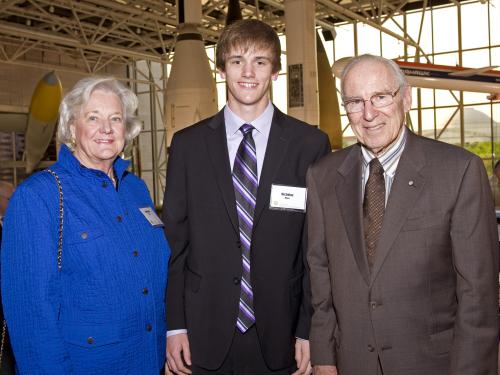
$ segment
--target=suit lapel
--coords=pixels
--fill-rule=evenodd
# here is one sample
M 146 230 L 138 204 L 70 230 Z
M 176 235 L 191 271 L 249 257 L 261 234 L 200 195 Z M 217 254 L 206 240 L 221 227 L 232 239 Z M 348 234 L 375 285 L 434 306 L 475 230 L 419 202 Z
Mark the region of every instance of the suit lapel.
M 371 275 L 371 283 L 373 283 L 385 260 L 408 215 L 412 209 L 425 184 L 425 178 L 421 171 L 425 163 L 425 156 L 418 143 L 420 142 L 417 136 L 408 131 L 408 136 L 405 147 L 398 165 L 390 193 L 384 216 L 383 224 L 376 252 L 376 256 Z
M 338 202 L 346 231 L 349 239 L 354 256 L 361 274 L 368 285 L 369 283 L 369 274 L 365 251 L 362 221 L 362 207 L 361 186 L 362 180 L 361 151 L 359 145 L 354 145 L 337 172 L 343 176 L 335 186 Z
M 264 161 L 258 187 L 256 207 L 254 215 L 254 230 L 258 223 L 264 208 L 269 205 L 271 186 L 277 171 L 279 167 L 282 163 L 289 143 L 290 135 L 285 116 L 275 107 Z
M 239 233 L 239 226 L 236 209 L 234 190 L 231 174 L 224 121 L 224 111 L 222 110 L 216 114 L 208 125 L 206 141 L 209 157 L 211 161 L 215 177 L 225 204 L 225 207 L 231 222 L 236 233 Z

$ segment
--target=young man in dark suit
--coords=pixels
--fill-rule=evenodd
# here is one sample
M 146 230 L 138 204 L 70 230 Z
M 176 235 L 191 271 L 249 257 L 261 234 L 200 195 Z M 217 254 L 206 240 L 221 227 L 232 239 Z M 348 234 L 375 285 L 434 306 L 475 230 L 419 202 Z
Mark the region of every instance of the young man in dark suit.
M 175 134 L 170 148 L 163 213 L 166 234 L 172 250 L 167 295 L 168 324 L 167 357 L 169 368 L 177 374 L 310 374 L 308 338 L 310 322 L 309 278 L 305 260 L 305 177 L 308 166 L 331 150 L 326 135 L 313 127 L 280 112 L 269 100 L 268 92 L 280 69 L 280 44 L 276 32 L 269 26 L 257 20 L 242 20 L 230 25 L 223 32 L 217 45 L 217 66 L 227 85 L 228 104 L 217 114 Z

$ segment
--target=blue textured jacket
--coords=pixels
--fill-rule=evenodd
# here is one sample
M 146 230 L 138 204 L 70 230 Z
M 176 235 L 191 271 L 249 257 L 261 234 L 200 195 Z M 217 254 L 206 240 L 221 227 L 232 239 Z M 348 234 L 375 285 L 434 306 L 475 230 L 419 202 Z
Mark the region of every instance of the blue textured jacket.
M 64 197 L 64 231 L 62 271 L 57 270 L 57 247 L 59 220 L 58 192 L 54 177 L 46 172 L 36 173 L 19 186 L 11 200 L 5 217 L 1 257 L 1 282 L 4 310 L 19 371 L 24 375 L 51 374 L 158 375 L 165 361 L 165 291 L 167 279 L 167 267 L 170 251 L 162 227 L 152 227 L 138 208 L 153 206 L 146 186 L 142 180 L 127 171 L 128 162 L 118 158 L 113 165 L 118 181 L 118 189 L 114 189 L 112 182 L 105 173 L 83 167 L 64 144 L 59 155 L 59 161 L 51 168 L 60 176 Z

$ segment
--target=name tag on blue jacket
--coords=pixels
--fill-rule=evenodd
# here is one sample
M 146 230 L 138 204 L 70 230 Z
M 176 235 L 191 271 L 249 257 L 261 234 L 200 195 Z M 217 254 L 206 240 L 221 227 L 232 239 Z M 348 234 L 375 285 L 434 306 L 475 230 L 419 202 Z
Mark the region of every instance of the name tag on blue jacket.
M 139 209 L 144 216 L 153 227 L 160 227 L 164 225 L 162 221 L 151 207 L 141 207 L 143 208 L 139 208 Z

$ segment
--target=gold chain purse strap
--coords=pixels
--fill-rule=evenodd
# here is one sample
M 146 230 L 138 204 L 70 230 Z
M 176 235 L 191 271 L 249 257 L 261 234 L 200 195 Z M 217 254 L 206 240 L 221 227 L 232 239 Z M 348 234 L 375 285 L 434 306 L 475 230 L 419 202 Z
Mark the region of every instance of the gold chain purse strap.
M 63 238 L 64 216 L 63 192 L 61 183 L 59 177 L 56 172 L 50 169 L 44 170 L 51 174 L 55 178 L 57 185 L 58 189 L 59 201 L 59 220 L 58 239 L 57 262 L 57 266 L 59 272 L 62 268 L 62 254 Z M 7 328 L 5 318 L 3 322 L 0 347 L 0 370 L 2 367 L 4 346 L 7 332 Z

